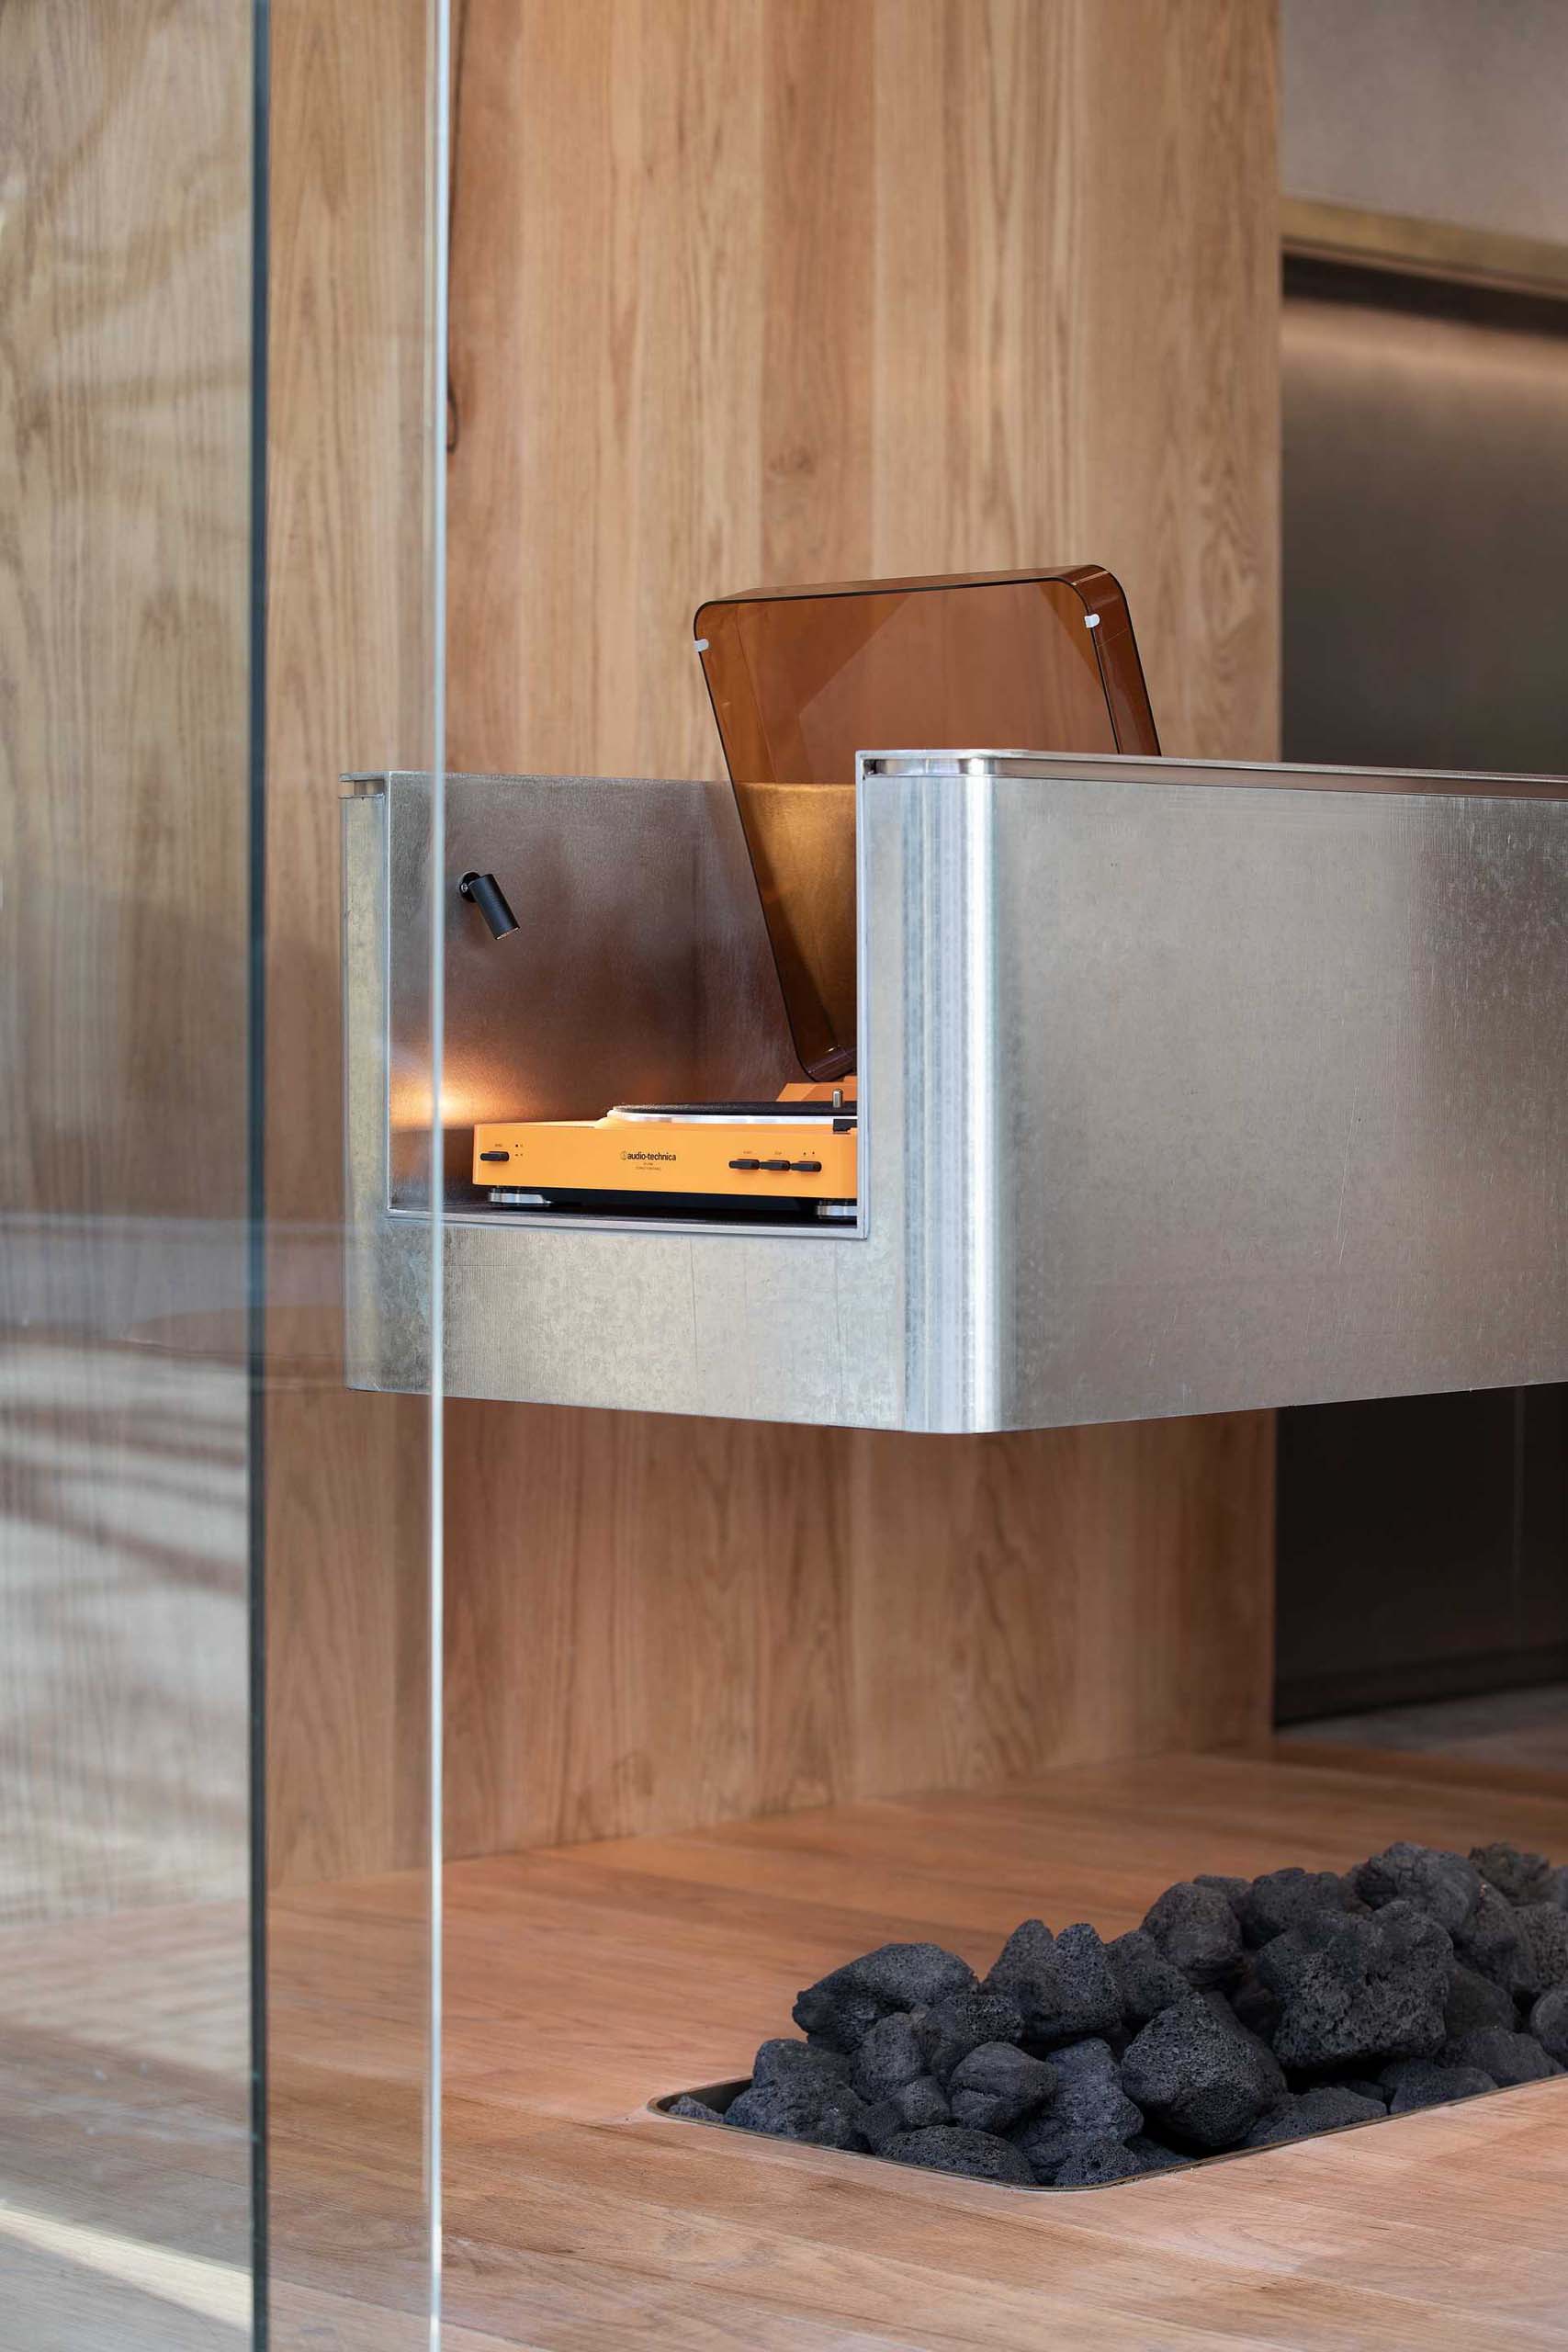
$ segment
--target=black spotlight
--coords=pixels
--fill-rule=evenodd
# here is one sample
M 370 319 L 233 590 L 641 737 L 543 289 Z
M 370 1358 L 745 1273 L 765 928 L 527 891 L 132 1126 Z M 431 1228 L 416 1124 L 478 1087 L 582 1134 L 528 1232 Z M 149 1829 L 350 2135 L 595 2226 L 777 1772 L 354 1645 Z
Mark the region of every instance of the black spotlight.
M 491 873 L 468 872 L 462 876 L 457 887 L 459 897 L 476 906 L 494 938 L 498 940 L 518 930 L 517 922 L 503 892 Z

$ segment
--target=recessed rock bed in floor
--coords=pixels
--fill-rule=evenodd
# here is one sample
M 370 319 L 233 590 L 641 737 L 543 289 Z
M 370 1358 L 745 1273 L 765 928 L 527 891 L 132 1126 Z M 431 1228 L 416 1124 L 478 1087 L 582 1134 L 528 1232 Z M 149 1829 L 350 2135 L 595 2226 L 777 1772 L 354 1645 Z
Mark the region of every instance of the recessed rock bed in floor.
M 1568 1869 L 1502 1844 L 1459 1854 L 1399 1843 L 1343 1874 L 1286 1867 L 1252 1880 L 1203 1876 L 1168 1887 L 1137 1928 L 1107 1942 L 1087 1923 L 1053 1930 L 1035 1918 L 1017 1928 L 983 1980 L 961 1958 L 933 1944 L 888 1944 L 852 1961 L 801 1993 L 792 2014 L 804 2037 L 764 2041 L 749 2083 L 721 2104 L 688 2094 L 665 2105 L 676 2116 L 1021 2188 L 1100 2186 L 1213 2155 L 1267 2146 L 1562 2073 L 1568 2065 Z

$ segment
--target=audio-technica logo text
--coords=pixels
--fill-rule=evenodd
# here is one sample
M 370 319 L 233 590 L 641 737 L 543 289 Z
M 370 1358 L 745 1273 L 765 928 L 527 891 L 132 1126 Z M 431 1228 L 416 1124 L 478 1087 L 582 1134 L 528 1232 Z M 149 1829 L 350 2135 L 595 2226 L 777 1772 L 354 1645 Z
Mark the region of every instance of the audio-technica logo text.
M 676 1155 L 671 1152 L 636 1150 L 637 1151 L 624 1151 L 620 1156 L 623 1161 L 637 1162 L 674 1162 Z

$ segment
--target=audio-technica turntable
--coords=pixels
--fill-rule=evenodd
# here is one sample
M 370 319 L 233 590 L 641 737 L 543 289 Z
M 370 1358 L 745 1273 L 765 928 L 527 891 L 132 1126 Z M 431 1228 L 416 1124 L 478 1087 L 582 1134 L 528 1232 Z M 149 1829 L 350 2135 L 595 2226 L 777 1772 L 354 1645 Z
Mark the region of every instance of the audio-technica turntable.
M 795 1051 L 803 1071 L 770 1101 L 618 1104 L 596 1120 L 489 1122 L 474 1128 L 473 1180 L 497 1204 L 743 1217 L 847 1217 L 856 1200 L 855 770 L 857 752 L 915 743 L 1157 756 L 1158 744 L 1124 596 L 1113 576 L 1097 566 L 1064 570 L 902 580 L 750 593 L 705 604 L 694 617 L 696 641 L 768 930 Z

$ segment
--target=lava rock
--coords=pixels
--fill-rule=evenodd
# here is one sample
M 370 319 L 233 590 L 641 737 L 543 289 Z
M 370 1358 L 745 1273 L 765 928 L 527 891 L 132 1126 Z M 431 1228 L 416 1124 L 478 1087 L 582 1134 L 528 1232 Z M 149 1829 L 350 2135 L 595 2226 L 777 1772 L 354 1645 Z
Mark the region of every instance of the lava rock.
M 1319 2070 L 1392 2057 L 1432 2057 L 1445 2040 L 1443 2010 L 1451 1973 L 1451 1939 L 1435 1919 L 1401 1900 L 1392 1900 L 1371 1917 L 1318 1915 L 1271 1941 L 1258 1955 L 1258 1973 L 1282 2002 L 1272 2046 L 1281 2064 L 1299 2070 Z
M 1477 2068 L 1487 2074 L 1499 2087 L 1551 2077 L 1564 2070 L 1532 2034 L 1493 2028 L 1474 2030 L 1447 2041 L 1440 2054 L 1441 2064 Z
M 1022 2040 L 1039 2050 L 1105 2031 L 1122 2023 L 1122 1997 L 1106 1948 L 1093 1927 L 1082 1923 L 1066 1928 L 1056 1937 L 1037 1918 L 1023 1922 L 1010 1937 L 981 1989 L 1013 2003 L 1022 2018 Z
M 793 2009 L 794 2021 L 813 2041 L 847 2054 L 855 2053 L 872 2028 L 883 2016 L 928 2007 L 976 1987 L 973 1971 L 960 1958 L 933 1944 L 888 1944 L 855 1959 L 801 1992 Z
M 1149 2135 L 1141 2133 L 1133 2136 L 1126 2143 L 1130 2150 L 1141 2158 L 1144 2171 L 1151 2171 L 1184 2167 L 1191 2161 L 1190 2157 L 1167 2146 Z
M 1168 1888 L 1151 1907 L 1142 1924 L 1162 1956 L 1179 1971 L 1194 1989 L 1219 1984 L 1238 1973 L 1243 1952 L 1240 1927 L 1229 1899 L 1213 1886 L 1183 1881 Z
M 1547 1899 L 1552 1867 L 1544 1856 L 1523 1851 L 1505 1843 L 1496 1843 L 1471 1849 L 1469 1858 L 1482 1876 L 1512 1904 L 1519 1905 L 1534 1904 Z
M 1513 2031 L 1516 2022 L 1516 2006 L 1509 1993 L 1461 1964 L 1454 1969 L 1444 2009 L 1445 2030 L 1449 2040 L 1490 2027 Z
M 1235 2145 L 1285 2091 L 1284 2074 L 1260 2039 L 1221 2018 L 1208 2003 L 1197 1998 L 1164 2010 L 1142 2030 L 1128 2050 L 1121 2071 L 1124 2093 L 1164 2132 L 1200 2147 L 1216 2149 Z
M 953 2121 L 963 2127 L 1003 2133 L 1044 2106 L 1054 2094 L 1058 2078 L 1055 2068 L 1009 2043 L 988 2043 L 970 2052 L 953 2071 L 948 2086 Z
M 774 2082 L 752 2086 L 739 2094 L 728 2108 L 723 2120 L 729 2126 L 841 2149 L 863 2149 L 867 2144 L 863 2125 L 864 2105 L 847 2086 L 833 2086 L 826 2079 L 815 2085 L 804 2077 L 794 2083 Z
M 1343 2086 L 1320 2086 L 1289 2097 L 1279 2105 L 1266 2111 L 1247 2134 L 1244 2144 L 1249 2148 L 1283 2143 L 1329 2130 L 1386 2118 L 1386 2107 L 1381 2089 L 1363 2097 Z
M 721 2113 L 690 2095 L 682 2095 L 671 2102 L 666 2111 L 671 2115 L 692 2120 L 715 2124 L 723 2123 L 724 2118 Z
M 934 2075 L 927 2074 L 916 2077 L 892 2093 L 891 2103 L 907 2131 L 912 2131 L 946 2124 L 954 2120 L 948 2098 Z
M 1249 1953 L 1241 1977 L 1228 1988 L 1228 2002 L 1235 2022 L 1271 2044 L 1282 2007 L 1279 1996 L 1263 1980 L 1258 1969 L 1256 1955 Z
M 1141 1928 L 1128 1931 L 1105 1947 L 1126 2019 L 1134 2027 L 1143 2025 L 1174 2002 L 1190 1997 L 1190 1988 L 1179 1968 L 1166 1959 L 1148 1932 Z
M 1517 1907 L 1513 1917 L 1523 1939 L 1533 1979 L 1529 1990 L 1531 1998 L 1568 1980 L 1568 1914 L 1549 1902 L 1539 1902 Z
M 1532 2006 L 1529 2018 L 1529 2030 L 1551 2058 L 1568 2066 L 1568 1987 L 1559 1985 L 1543 1994 Z
M 1131 2145 L 1111 2138 L 1081 2143 L 1058 2165 L 1050 2185 L 1059 2188 L 1101 2186 L 1134 2177 L 1153 2168 Z
M 1482 1881 L 1476 1905 L 1453 1934 L 1454 1952 L 1461 1962 L 1518 1999 L 1542 1988 L 1537 1983 L 1536 1962 L 1520 1920 L 1522 1917 L 1491 1883 Z
M 863 2135 L 873 2154 L 881 2154 L 894 2138 L 905 2135 L 910 2128 L 891 2098 L 863 2106 L 859 2120 Z
M 917 2028 L 928 2070 L 944 2083 L 965 2056 L 987 2042 L 1016 2042 L 1021 2036 L 1022 2019 L 1015 2004 L 997 1995 L 985 1993 L 976 1988 L 955 1993 L 933 2005 L 917 2018 Z
M 1460 1855 L 1401 1841 L 1360 1865 L 1352 1874 L 1356 1892 L 1374 1911 L 1399 1901 L 1427 1915 L 1453 1934 L 1469 1918 L 1481 1897 L 1483 1883 L 1473 1864 Z
M 1489 2074 L 1471 2066 L 1450 2066 L 1417 2057 L 1395 2060 L 1383 2069 L 1380 2079 L 1391 2095 L 1389 2113 L 1395 2115 L 1479 2095 L 1497 2087 Z
M 879 2019 L 865 2035 L 853 2060 L 853 2086 L 869 2101 L 881 2100 L 926 2072 L 927 2064 L 915 2017 L 908 2013 L 895 2013 Z
M 1093 2039 L 1055 2051 L 1050 2063 L 1056 2080 L 1049 2107 L 1013 2131 L 1010 2136 L 1043 2181 L 1054 2180 L 1057 2167 L 1077 2149 L 1106 2140 L 1127 2140 L 1143 2130 L 1144 2115 L 1125 2094 L 1115 2058 L 1104 2041 Z
M 1191 1883 L 1221 1893 L 1239 1919 L 1241 1905 L 1250 1890 L 1251 1882 L 1246 1878 L 1211 1873 L 1198 1873 Z
M 1371 2101 L 1386 2112 L 1388 2095 L 1380 2083 L 1371 2077 L 1353 2075 L 1343 2075 L 1314 2087 L 1331 2087 L 1350 2092 L 1359 2098 Z
M 900 2086 L 888 2097 L 867 2107 L 861 2119 L 862 2128 L 872 2148 L 880 2153 L 892 2138 L 925 2129 L 951 2124 L 954 2119 L 947 2097 L 933 2076 L 923 2075 Z
M 983 2132 L 950 2125 L 906 2132 L 889 2141 L 881 2153 L 899 2163 L 992 2181 L 1034 2186 L 1034 2176 L 1026 2159 L 1010 2142 Z
M 1238 1914 L 1246 1944 L 1256 1950 L 1310 1917 L 1323 1914 L 1340 1915 L 1350 1909 L 1361 1913 L 1369 1907 L 1348 1889 L 1337 1873 L 1287 1867 L 1262 1875 L 1249 1883 L 1239 1904 Z
M 1552 1902 L 1560 1908 L 1568 1909 L 1568 1864 L 1554 1867 L 1550 1871 L 1540 1899 Z
M 764 2041 L 757 2051 L 752 2068 L 752 2083 L 754 2086 L 811 2085 L 840 2088 L 850 2081 L 851 2064 L 841 2053 L 788 2038 L 777 2038 Z

